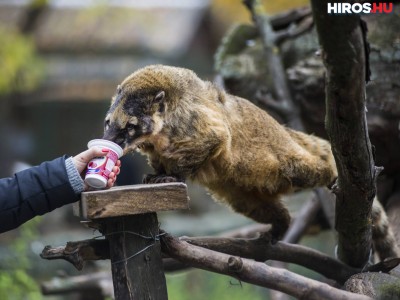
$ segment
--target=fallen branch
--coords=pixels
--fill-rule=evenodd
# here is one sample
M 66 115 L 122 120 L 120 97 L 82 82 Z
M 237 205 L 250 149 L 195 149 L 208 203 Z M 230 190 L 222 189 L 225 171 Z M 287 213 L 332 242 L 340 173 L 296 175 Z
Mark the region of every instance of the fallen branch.
M 314 300 L 312 299 L 371 299 L 368 297 L 351 293 L 334 288 L 324 283 L 309 279 L 286 270 L 270 267 L 263 263 L 257 262 L 251 260 L 225 254 L 195 246 L 166 234 L 161 237 L 162 251 L 172 257 L 178 260 L 195 267 L 214 272 L 231 276 L 245 282 L 281 291 L 297 298 Z

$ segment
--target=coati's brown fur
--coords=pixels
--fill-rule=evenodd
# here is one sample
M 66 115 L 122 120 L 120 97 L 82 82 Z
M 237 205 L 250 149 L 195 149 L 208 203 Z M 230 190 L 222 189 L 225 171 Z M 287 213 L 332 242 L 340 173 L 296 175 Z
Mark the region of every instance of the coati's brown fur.
M 228 94 L 211 83 L 203 81 L 193 72 L 187 69 L 158 65 L 153 65 L 139 70 L 126 78 L 118 88 L 105 121 L 105 133 L 104 138 L 112 140 L 123 146 L 126 152 L 137 148 L 149 157 L 149 162 L 156 172 L 154 176 L 148 176 L 146 181 L 159 182 L 167 181 L 174 177 L 197 181 L 208 188 L 216 199 L 224 201 L 236 211 L 262 223 L 272 223 L 274 237 L 281 238 L 290 223 L 290 216 L 280 199 L 282 195 L 296 190 L 329 185 L 337 178 L 336 167 L 329 143 L 321 138 L 292 130 L 281 125 L 265 112 L 247 100 Z M 379 206 L 375 206 L 375 220 L 379 219 L 383 211 Z M 381 218 L 386 224 L 376 224 L 375 228 L 387 228 L 387 219 Z M 389 256 L 395 253 L 391 252 L 383 256 Z M 384 251 L 389 252 L 386 246 Z

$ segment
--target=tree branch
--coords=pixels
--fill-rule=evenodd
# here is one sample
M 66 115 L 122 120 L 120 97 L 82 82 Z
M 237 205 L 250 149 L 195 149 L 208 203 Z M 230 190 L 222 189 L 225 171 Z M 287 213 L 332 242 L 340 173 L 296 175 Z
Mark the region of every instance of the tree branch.
M 104 239 L 98 240 L 94 239 L 85 240 L 76 242 L 67 242 L 66 246 L 64 246 L 53 248 L 50 246 L 46 246 L 40 254 L 41 258 L 50 260 L 57 259 L 63 259 L 69 262 L 74 265 L 77 270 L 82 270 L 84 266 L 85 261 L 95 260 L 110 259 L 109 245 L 108 240 Z
M 256 260 L 262 262 L 269 259 L 298 264 L 315 271 L 327 277 L 343 283 L 352 275 L 362 271 L 359 269 L 350 267 L 322 253 L 307 247 L 280 242 L 272 244 L 267 233 L 263 233 L 262 237 L 249 239 L 209 237 L 198 237 L 194 238 L 182 237 L 181 240 L 188 242 L 194 245 L 228 254 Z M 82 270 L 85 261 L 94 260 L 110 259 L 109 245 L 107 240 L 101 240 L 91 239 L 75 242 L 68 242 L 65 247 L 56 247 L 46 246 L 40 256 L 45 259 L 63 259 L 73 264 L 78 270 Z M 383 262 L 368 268 L 363 271 L 388 272 L 400 263 L 400 259 L 388 259 Z M 163 253 L 163 262 L 165 271 L 172 271 L 181 270 L 190 267 L 190 265 L 172 259 Z M 245 231 L 251 236 L 255 235 L 253 229 L 257 226 L 250 226 Z M 231 233 L 239 234 L 240 230 Z
M 313 18 L 310 16 L 301 21 L 298 25 L 294 25 L 285 30 L 282 30 L 276 33 L 276 41 L 277 45 L 280 45 L 289 38 L 292 39 L 296 38 L 311 30 L 313 27 Z
M 359 15 L 327 15 L 327 3 L 323 1 L 311 0 L 312 7 L 320 43 L 322 47 L 324 64 L 327 70 L 326 87 L 326 103 L 327 107 L 326 126 L 338 170 L 338 178 L 336 192 L 337 199 L 336 208 L 336 229 L 338 233 L 338 256 L 343 262 L 356 267 L 362 267 L 368 262 L 371 246 L 371 213 L 372 203 L 376 192 L 375 187 L 376 174 L 366 121 L 365 85 L 366 71 L 365 43 Z
M 303 126 L 301 122 L 298 109 L 293 103 L 286 77 L 285 70 L 281 58 L 279 49 L 277 45 L 277 37 L 273 29 L 269 18 L 265 12 L 262 3 L 258 0 L 244 0 L 243 2 L 249 10 L 252 16 L 254 22 L 259 32 L 261 40 L 263 44 L 265 56 L 268 63 L 268 74 L 270 74 L 274 77 L 272 81 L 273 89 L 275 98 L 280 102 L 281 109 L 292 112 L 291 117 L 288 121 L 290 127 L 298 130 L 302 130 Z
M 238 257 L 220 253 L 195 246 L 166 234 L 161 237 L 162 244 L 162 251 L 174 258 L 195 267 L 214 272 L 231 276 L 245 282 L 281 291 L 297 298 L 306 299 L 370 299 L 368 297 L 343 291 L 332 287 L 326 284 L 315 281 L 296 274 L 283 269 L 272 268 L 263 263 L 258 262 Z
M 292 24 L 295 23 L 300 22 L 305 18 L 313 15 L 310 7 L 306 6 L 304 7 L 297 8 L 290 10 L 286 11 L 270 17 L 270 22 L 274 30 L 280 30 L 286 28 Z
M 334 259 L 327 255 L 308 247 L 280 242 L 273 244 L 269 241 L 266 235 L 256 239 L 243 239 L 194 237 L 194 238 L 183 237 L 182 240 L 197 246 L 227 254 L 255 260 L 261 262 L 268 260 L 275 260 L 290 263 L 294 263 L 315 271 L 323 275 L 328 278 L 333 279 L 343 284 L 353 274 L 360 272 L 360 270 L 346 265 L 339 261 Z

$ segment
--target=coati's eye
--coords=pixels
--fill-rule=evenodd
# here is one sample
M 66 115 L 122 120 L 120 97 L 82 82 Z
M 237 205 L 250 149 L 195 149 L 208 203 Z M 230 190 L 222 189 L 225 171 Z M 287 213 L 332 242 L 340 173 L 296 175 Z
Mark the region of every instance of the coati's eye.
M 126 129 L 129 131 L 130 130 L 136 130 L 138 127 L 138 125 L 133 124 L 129 123 L 126 125 Z
M 127 124 L 126 128 L 129 130 L 132 129 L 134 129 L 134 125 L 132 124 Z
M 128 131 L 131 130 L 136 130 L 138 127 L 138 118 L 136 116 L 132 116 L 129 120 L 127 124 L 126 123 L 126 128 Z
M 134 136 L 136 133 L 138 129 L 138 126 L 131 123 L 127 123 L 125 129 L 125 133 L 129 135 L 130 136 Z

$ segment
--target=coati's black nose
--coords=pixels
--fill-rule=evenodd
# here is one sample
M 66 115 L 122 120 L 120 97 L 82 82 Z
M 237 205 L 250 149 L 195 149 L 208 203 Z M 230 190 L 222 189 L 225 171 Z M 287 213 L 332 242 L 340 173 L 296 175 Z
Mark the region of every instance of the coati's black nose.
M 112 141 L 122 147 L 123 147 L 123 145 L 125 141 L 125 139 L 123 138 L 119 138 L 112 140 Z
M 104 132 L 103 139 L 111 141 L 121 146 L 124 144 L 125 140 L 125 135 L 120 131 L 122 130 L 116 130 L 112 127 L 110 128 Z

